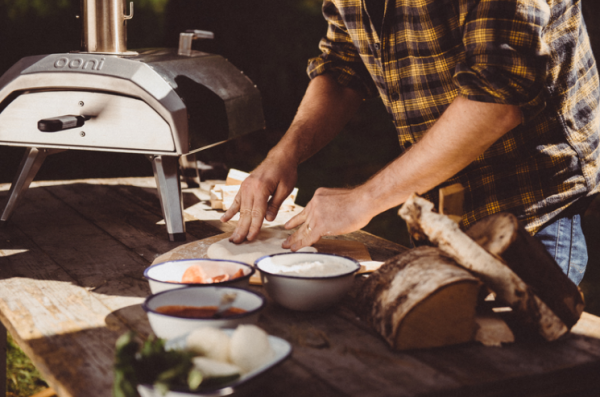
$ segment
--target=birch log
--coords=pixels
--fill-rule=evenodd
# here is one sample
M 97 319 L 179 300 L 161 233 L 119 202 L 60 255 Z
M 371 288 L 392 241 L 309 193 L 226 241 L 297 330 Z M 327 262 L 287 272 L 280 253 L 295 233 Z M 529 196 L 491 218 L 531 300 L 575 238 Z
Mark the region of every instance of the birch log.
M 407 201 L 399 211 L 400 216 L 406 221 L 411 233 L 421 237 L 425 236 L 435 245 L 455 260 L 459 264 L 477 276 L 496 294 L 497 298 L 511 307 L 519 323 L 525 330 L 539 334 L 545 339 L 549 341 L 555 340 L 567 332 L 569 328 L 561 320 L 534 292 L 530 287 L 499 258 L 486 250 L 459 229 L 458 225 L 447 217 L 434 212 L 432 203 L 414 194 Z
M 570 328 L 578 321 L 584 308 L 584 300 L 580 290 L 564 273 L 560 267 L 547 251 L 541 242 L 527 232 L 514 215 L 509 213 L 499 213 L 487 217 L 477 222 L 466 231 L 467 235 L 493 255 L 500 256 L 511 269 L 526 283 L 530 286 L 538 297 Z
M 440 250 L 434 247 L 420 247 L 405 252 L 388 260 L 382 267 L 370 275 L 360 288 L 355 300 L 357 314 L 374 328 L 396 350 L 436 347 L 467 342 L 473 340 L 476 331 L 475 314 L 478 293 L 481 283 L 476 277 L 460 267 Z

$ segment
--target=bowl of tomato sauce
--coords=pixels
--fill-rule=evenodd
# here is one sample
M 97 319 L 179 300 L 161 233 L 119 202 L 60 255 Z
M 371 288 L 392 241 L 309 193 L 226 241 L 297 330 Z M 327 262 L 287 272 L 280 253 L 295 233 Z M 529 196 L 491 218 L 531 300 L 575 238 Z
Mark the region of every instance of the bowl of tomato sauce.
M 260 293 L 236 287 L 214 286 L 191 286 L 184 288 L 167 290 L 147 297 L 142 306 L 148 317 L 152 329 L 158 338 L 170 339 L 202 327 L 235 328 L 241 324 L 256 324 L 260 314 L 266 303 L 265 299 Z M 229 308 L 221 313 L 216 314 L 217 309 L 223 301 L 224 296 L 234 297 Z
M 238 261 L 226 260 L 202 258 L 190 259 L 174 260 L 155 264 L 147 268 L 144 272 L 144 276 L 147 280 L 153 294 L 167 290 L 187 287 L 190 286 L 212 286 L 216 285 L 237 287 L 244 288 L 248 288 L 250 278 L 255 272 L 254 266 Z

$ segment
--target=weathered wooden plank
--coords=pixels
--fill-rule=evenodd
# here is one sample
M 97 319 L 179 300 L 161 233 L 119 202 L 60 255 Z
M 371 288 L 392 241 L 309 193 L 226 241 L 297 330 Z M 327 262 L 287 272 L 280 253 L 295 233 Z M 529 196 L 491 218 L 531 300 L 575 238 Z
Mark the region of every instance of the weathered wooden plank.
M 139 304 L 151 293 L 147 283 L 143 278 L 143 272 L 150 262 L 142 256 L 145 252 L 148 256 L 156 255 L 156 251 L 144 251 L 133 243 L 138 252 L 128 248 L 123 241 L 114 238 L 83 217 L 43 189 L 33 189 L 24 200 L 23 209 L 19 214 L 15 214 L 15 223 L 56 263 L 80 286 L 84 288 L 111 311 L 108 321 L 118 320 L 127 323 L 129 327 L 147 335 L 151 332 L 146 316 Z M 159 246 L 169 241 L 161 235 L 147 238 L 142 243 L 142 248 Z M 126 218 L 114 218 L 110 215 L 99 215 L 107 217 L 109 223 L 114 223 L 112 230 L 126 227 Z M 128 244 L 132 242 L 123 237 Z M 92 218 L 97 218 L 89 212 Z M 122 237 L 118 232 L 116 237 Z
M 107 191 L 120 195 L 122 199 L 128 199 L 135 208 L 141 208 L 159 217 L 157 229 L 163 230 L 162 238 L 166 239 L 166 229 L 162 220 L 162 214 L 154 177 L 129 177 L 127 178 L 95 179 L 90 179 L 59 181 L 36 181 L 31 184 L 31 188 L 42 187 L 55 188 L 59 186 L 67 187 L 72 185 L 79 186 L 83 189 L 93 186 L 100 187 L 110 187 Z M 186 221 L 186 232 L 197 239 L 216 234 L 223 230 L 219 226 L 226 225 L 218 221 L 222 213 L 211 214 L 214 222 L 198 222 L 198 219 L 184 211 L 184 217 Z M 183 189 L 183 198 L 184 208 L 198 206 L 211 209 L 202 204 L 202 194 L 196 189 Z M 9 190 L 10 184 L 0 184 L 0 191 Z M 101 203 L 103 207 L 110 206 L 110 203 Z M 78 205 L 86 203 L 82 200 L 77 202 Z M 188 241 L 195 240 L 188 235 Z M 101 198 L 95 201 L 103 200 Z
M 148 261 L 108 234 L 49 193 L 45 188 L 33 188 L 23 199 L 21 210 L 13 215 L 12 222 L 43 251 L 52 257 L 54 261 L 83 287 L 93 289 L 104 284 L 109 280 L 116 279 L 126 275 L 140 277 L 148 263 Z
M 181 242 L 169 242 L 164 224 L 159 224 L 163 219 L 162 214 L 149 211 L 131 198 L 125 197 L 117 191 L 117 186 L 111 186 L 80 184 L 71 184 L 43 188 L 62 201 L 117 241 L 147 260 L 151 262 L 157 254 L 168 251 L 182 244 Z M 141 189 L 137 188 L 131 189 L 141 193 Z M 188 240 L 196 239 L 188 234 Z
M 125 291 L 133 298 L 142 298 L 149 293 L 144 281 L 139 285 L 142 270 L 147 264 L 141 256 L 132 255 L 127 248 L 140 249 L 136 243 L 140 237 L 132 238 L 131 233 L 136 234 L 136 227 L 145 230 L 154 226 L 156 216 L 143 214 L 153 221 L 127 221 L 137 213 L 145 211 L 138 208 L 133 211 L 121 208 L 128 203 L 112 193 L 108 190 L 82 184 L 63 185 L 32 189 L 24 200 L 19 214 L 15 217 L 14 222 L 19 225 L 24 225 L 25 232 L 31 235 L 37 245 L 57 263 L 64 267 L 66 271 L 76 282 L 80 282 L 112 312 L 106 316 L 105 321 L 109 327 L 123 322 L 143 333 L 149 333 L 146 316 L 134 300 L 123 306 L 123 297 L 118 295 Z M 157 239 L 164 241 L 159 233 L 153 233 L 146 239 L 152 242 Z M 55 202 L 58 197 L 70 205 L 65 206 Z M 118 232 L 118 228 L 125 228 L 130 233 Z M 111 209 L 107 203 L 115 203 L 115 210 Z M 85 245 L 85 256 L 79 247 Z M 52 225 L 38 228 L 36 225 Z M 317 383 L 328 385 L 323 380 Z M 331 386 L 326 386 L 328 391 L 332 391 Z M 65 228 L 71 233 L 65 235 Z M 103 233 L 98 233 L 98 229 L 102 229 Z M 301 370 L 302 365 L 294 370 Z
M 222 232 L 221 225 L 223 225 L 217 218 L 212 222 L 199 222 L 195 216 L 185 209 L 201 206 L 206 207 L 193 189 L 182 189 L 182 197 L 184 212 L 184 217 L 188 242 L 193 240 L 207 237 Z M 126 184 L 112 185 L 115 191 L 122 196 L 136 203 L 137 206 L 162 218 L 163 216 L 155 184 L 153 183 L 154 179 L 147 180 L 148 186 L 142 187 L 133 187 Z M 161 220 L 160 225 L 166 234 L 166 228 Z M 190 235 L 194 237 L 190 239 Z
M 37 266 L 45 272 L 45 279 L 50 268 L 52 275 L 58 272 L 70 287 L 65 289 L 64 282 L 58 286 L 58 290 L 47 288 L 48 280 L 36 280 L 44 286 L 42 294 L 30 289 L 23 289 L 25 283 L 21 280 L 15 288 L 7 288 L 8 284 L 5 279 L 1 283 L 3 292 L 9 295 L 18 297 L 20 303 L 23 299 L 22 295 L 31 298 L 18 306 L 25 307 L 36 314 L 27 318 L 34 318 L 40 315 L 40 302 L 57 300 L 67 307 L 65 312 L 71 314 L 70 325 L 73 329 L 82 331 L 66 332 L 71 330 L 61 323 L 62 328 L 49 328 L 46 314 L 37 320 L 44 322 L 37 327 L 18 324 L 11 330 L 16 336 L 18 329 L 28 328 L 35 331 L 34 336 L 22 344 L 26 352 L 61 396 L 109 396 L 112 383 L 112 359 L 114 352 L 113 348 L 116 337 L 127 329 L 122 325 L 121 320 L 135 323 L 136 331 L 140 332 L 139 324 L 147 322 L 145 314 L 139 309 L 139 305 L 128 306 L 116 311 L 109 312 L 101 304 L 102 313 L 93 321 L 89 320 L 89 306 L 95 295 L 104 293 L 103 289 L 107 288 L 106 284 L 99 286 L 91 293 L 73 285 L 74 281 L 58 269 L 51 269 L 52 265 L 56 266 L 50 258 L 47 263 L 40 263 L 37 258 L 44 255 L 27 248 L 7 248 L 3 247 L 3 254 L 20 251 L 18 255 L 30 254 L 34 268 L 23 266 L 23 259 L 14 263 L 8 263 L 8 256 L 4 257 L 2 278 L 13 280 L 9 272 L 17 267 L 24 272 L 30 274 L 36 272 Z M 289 395 L 307 395 L 312 392 L 322 395 L 340 395 L 325 383 L 315 378 L 299 365 L 286 363 L 285 377 L 280 378 L 283 382 L 268 382 L 261 387 L 261 394 L 267 396 L 286 395 L 283 391 L 294 385 L 298 393 Z M 83 312 L 73 311 L 74 296 L 78 294 L 83 294 L 89 298 Z M 1 313 L 8 313 L 10 323 L 15 321 L 13 313 L 1 305 Z M 130 291 L 127 285 L 121 285 L 120 292 Z M 89 329 L 94 323 L 98 328 Z M 25 247 L 17 242 L 16 247 Z M 5 297 L 0 295 L 3 303 Z M 99 327 L 106 325 L 105 329 Z
M 182 189 L 182 193 L 186 230 L 188 234 L 200 239 L 224 232 L 232 232 L 235 228 L 239 219 L 239 214 L 235 215 L 229 222 L 223 223 L 219 220 L 225 211 L 211 209 L 209 194 L 201 189 Z M 162 215 L 154 178 L 135 178 L 132 182 L 134 187 L 128 185 L 129 180 L 125 179 L 119 184 L 110 183 L 120 195 L 129 199 L 146 210 L 162 217 Z M 300 206 L 290 212 L 281 212 L 273 222 L 265 222 L 266 227 L 282 225 L 302 210 Z M 99 180 L 94 183 L 102 183 L 103 180 Z M 194 241 L 188 237 L 187 241 Z
M 580 335 L 584 335 L 598 339 L 600 339 L 600 318 L 585 312 L 583 312 L 580 319 L 571 330 L 571 333 Z
M 372 259 L 375 261 L 384 261 L 407 250 L 408 248 L 373 235 L 367 232 L 361 230 L 344 235 L 343 238 L 358 241 L 363 243 L 367 246 Z
M 245 396 L 276 397 L 312 397 L 316 396 L 339 397 L 348 396 L 330 385 L 322 381 L 319 377 L 315 377 L 311 372 L 299 364 L 292 358 L 291 358 L 250 384 L 248 388 L 241 389 L 240 392 Z
M 583 371 L 593 368 L 600 368 L 599 355 L 584 351 L 586 344 L 578 335 L 568 335 L 561 340 L 550 342 L 517 343 L 500 347 L 485 347 L 475 344 L 410 352 L 412 356 L 459 380 L 463 386 L 458 389 L 462 395 L 484 396 L 508 396 L 518 392 L 528 396 L 562 395 L 566 393 L 589 388 L 588 382 L 598 378 L 591 373 Z M 577 379 L 578 387 L 573 384 L 572 379 Z M 592 345 L 599 346 L 597 339 Z
M 70 182 L 34 184 L 14 214 L 13 222 L 0 233 L 0 317 L 26 352 L 61 396 L 111 396 L 114 341 L 127 328 L 147 335 L 151 330 L 139 303 L 150 293 L 142 273 L 155 254 L 171 250 L 165 235 L 155 223 L 161 216 L 152 177 L 94 181 L 99 187 Z M 270 372 L 254 393 L 266 396 L 344 396 L 355 395 L 448 396 L 555 395 L 555 391 L 593 391 L 600 358 L 600 336 L 595 332 L 596 318 L 584 316 L 571 335 L 552 344 L 517 344 L 500 348 L 488 348 L 475 344 L 403 353 L 390 352 L 385 342 L 343 304 L 324 312 L 300 313 L 278 307 L 270 302 L 258 323 L 270 333 L 290 341 L 295 349 L 292 358 Z M 366 243 L 374 260 L 385 260 L 405 249 L 363 232 L 343 236 Z M 196 234 L 188 227 L 190 239 L 206 237 L 203 228 Z M 200 198 L 187 204 L 197 209 L 203 205 Z M 5 186 L 0 186 L 0 203 L 6 195 Z M 252 287 L 263 292 L 262 287 Z
M 317 312 L 294 312 L 272 304 L 267 307 L 261 316 L 259 323 L 267 332 L 281 337 L 291 342 L 294 348 L 293 359 L 303 366 L 317 378 L 329 383 L 336 389 L 348 395 L 375 396 L 389 395 L 402 396 L 414 396 L 459 385 L 452 378 L 407 355 L 390 351 L 384 341 L 376 335 L 366 333 L 337 314 L 338 308 Z
M 116 338 L 128 328 L 120 321 L 116 320 L 107 328 L 104 321 L 111 312 L 87 290 L 76 285 L 74 280 L 34 243 L 13 225 L 0 230 L 0 316 L 15 340 L 30 358 L 51 386 L 62 396 L 83 396 L 91 390 L 105 391 L 111 388 L 112 357 Z

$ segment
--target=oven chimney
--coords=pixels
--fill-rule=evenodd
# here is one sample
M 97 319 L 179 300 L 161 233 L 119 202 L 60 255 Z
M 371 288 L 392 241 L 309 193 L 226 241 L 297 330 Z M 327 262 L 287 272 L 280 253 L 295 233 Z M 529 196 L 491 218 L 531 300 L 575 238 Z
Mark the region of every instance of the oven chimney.
M 81 0 L 81 9 L 83 20 L 82 52 L 95 53 L 122 54 L 127 52 L 127 21 L 133 17 L 133 2 L 130 2 L 130 11 L 129 15 L 125 15 L 124 10 L 125 0 Z

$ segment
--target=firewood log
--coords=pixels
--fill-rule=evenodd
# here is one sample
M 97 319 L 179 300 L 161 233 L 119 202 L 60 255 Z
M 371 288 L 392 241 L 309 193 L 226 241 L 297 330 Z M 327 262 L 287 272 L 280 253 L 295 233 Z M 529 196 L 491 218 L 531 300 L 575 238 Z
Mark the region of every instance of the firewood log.
M 487 314 L 478 314 L 475 319 L 477 326 L 477 331 L 473 339 L 487 346 L 500 346 L 505 343 L 514 343 L 515 337 L 512 331 L 504 320 L 497 314 L 492 312 Z
M 529 332 L 538 334 L 548 341 L 555 340 L 570 330 L 565 324 L 534 292 L 502 259 L 489 252 L 460 230 L 459 226 L 447 217 L 433 212 L 433 204 L 415 194 L 411 196 L 399 210 L 399 214 L 406 222 L 409 227 L 411 234 L 421 239 L 426 236 L 428 240 L 443 251 L 460 265 L 470 271 L 484 282 L 496 295 L 499 300 L 511 307 L 520 325 Z
M 424 246 L 409 250 L 387 261 L 364 281 L 354 299 L 357 314 L 374 328 L 396 350 L 436 347 L 467 342 L 473 340 L 476 329 L 475 318 L 478 292 L 481 284 L 479 280 L 467 271 L 458 266 L 454 261 L 437 248 Z
M 466 231 L 467 235 L 493 255 L 501 257 L 508 266 L 526 283 L 530 286 L 535 294 L 570 328 L 578 321 L 585 306 L 583 296 L 578 288 L 564 273 L 560 267 L 547 251 L 541 242 L 527 232 L 514 215 L 509 213 L 499 213 L 485 218 L 477 222 Z

